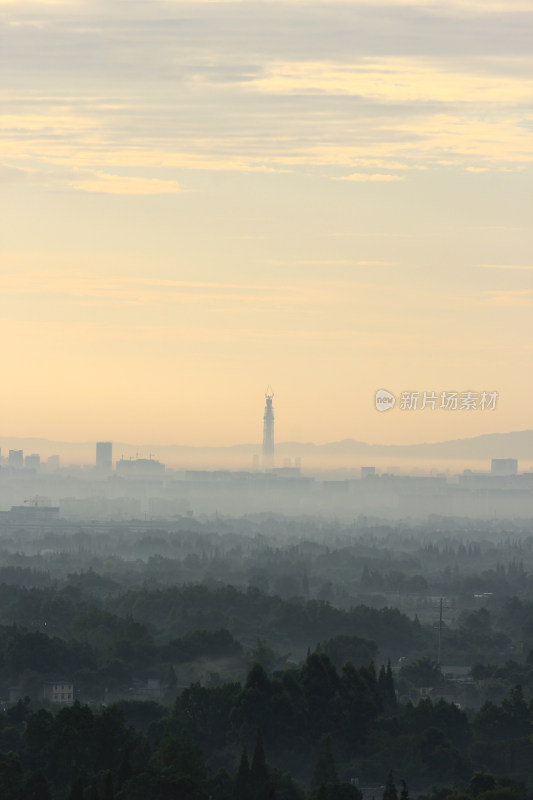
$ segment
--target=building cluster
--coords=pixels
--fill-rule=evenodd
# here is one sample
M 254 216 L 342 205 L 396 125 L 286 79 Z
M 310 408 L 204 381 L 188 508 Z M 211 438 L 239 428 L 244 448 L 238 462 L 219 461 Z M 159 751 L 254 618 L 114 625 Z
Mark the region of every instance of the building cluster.
M 517 458 L 493 458 L 489 472 L 464 471 L 461 475 L 398 475 L 389 470 L 380 472 L 375 465 L 362 466 L 358 477 L 302 474 L 300 460 L 284 459 L 283 466 L 276 466 L 275 451 L 273 393 L 269 386 L 265 394 L 262 451 L 254 456 L 252 469 L 244 471 L 187 469 L 181 470 L 169 469 L 151 454 L 147 457 L 121 457 L 114 462 L 112 441 L 96 442 L 95 462 L 86 469 L 60 469 L 59 455 L 51 455 L 45 464 L 37 453 L 24 456 L 23 450 L 10 450 L 7 458 L 0 457 L 0 524 L 45 526 L 58 518 L 93 520 L 157 520 L 198 513 L 221 513 L 231 515 L 271 512 L 286 514 L 334 514 L 348 517 L 366 516 L 393 519 L 433 515 L 513 518 L 533 516 L 533 473 L 519 473 Z
M 15 449 L 9 449 L 7 458 L 3 457 L 0 448 L 0 466 L 12 470 L 30 470 L 39 471 L 42 469 L 49 471 L 57 471 L 60 467 L 60 455 L 52 455 L 48 457 L 46 462 L 42 463 L 40 454 L 35 453 L 24 455 L 23 450 Z

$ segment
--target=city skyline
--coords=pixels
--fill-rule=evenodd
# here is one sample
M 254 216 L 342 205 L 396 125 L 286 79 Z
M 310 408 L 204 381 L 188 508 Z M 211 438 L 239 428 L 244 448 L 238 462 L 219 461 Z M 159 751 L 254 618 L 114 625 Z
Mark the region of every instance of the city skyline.
M 176 0 L 104 3 L 98 0 L 0 2 L 3 36 L 2 266 L 0 270 L 2 372 L 7 387 L 0 402 L 4 436 L 37 436 L 66 441 L 110 440 L 219 446 L 259 440 L 262 390 L 269 380 L 276 389 L 276 439 L 325 442 L 347 438 L 394 444 L 438 441 L 531 428 L 533 314 L 531 78 L 532 0 L 369 1 L 183 3 Z M 393 393 L 498 392 L 498 404 L 491 411 L 376 410 L 374 398 L 379 389 Z
M 158 445 L 128 442 L 56 442 L 43 439 L 32 439 L 0 437 L 0 461 L 3 467 L 18 470 L 26 468 L 55 472 L 60 468 L 81 467 L 95 468 L 100 478 L 110 474 L 119 464 L 123 475 L 135 461 L 144 469 L 144 465 L 175 469 L 262 470 L 289 466 L 302 467 L 305 471 L 358 470 L 366 468 L 370 462 L 381 472 L 400 472 L 404 474 L 433 474 L 437 472 L 453 473 L 468 470 L 486 472 L 491 461 L 518 464 L 520 473 L 532 472 L 533 468 L 533 430 L 527 430 L 415 445 L 373 445 L 367 442 L 349 439 L 327 443 L 278 441 L 273 455 L 268 450 L 264 458 L 264 442 L 242 443 L 219 447 L 206 447 L 171 444 Z

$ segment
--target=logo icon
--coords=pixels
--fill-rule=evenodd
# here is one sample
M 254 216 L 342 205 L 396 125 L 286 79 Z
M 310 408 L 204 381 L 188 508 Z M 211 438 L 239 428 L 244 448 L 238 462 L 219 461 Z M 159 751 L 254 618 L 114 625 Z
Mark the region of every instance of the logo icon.
M 383 389 L 381 389 L 376 392 L 375 399 L 375 406 L 377 411 L 382 412 L 392 409 L 396 403 L 396 399 L 394 395 L 388 391 Z

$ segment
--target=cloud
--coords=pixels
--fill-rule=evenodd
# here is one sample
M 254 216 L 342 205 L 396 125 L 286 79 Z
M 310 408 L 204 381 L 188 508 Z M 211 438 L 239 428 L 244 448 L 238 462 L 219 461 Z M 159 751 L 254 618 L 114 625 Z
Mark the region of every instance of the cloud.
M 125 276 L 123 275 L 111 277 L 86 273 L 51 271 L 0 273 L 0 289 L 2 294 L 33 295 L 40 297 L 47 295 L 74 300 L 80 305 L 109 304 L 119 304 L 127 306 L 146 306 L 161 307 L 161 304 L 196 306 L 204 305 L 219 311 L 230 308 L 235 312 L 245 312 L 253 305 L 258 311 L 271 307 L 304 305 L 311 301 L 325 301 L 320 292 L 313 293 L 313 288 L 302 292 L 301 287 L 281 291 L 276 287 L 261 285 L 247 285 L 235 283 L 222 283 L 207 281 L 182 281 Z
M 255 88 L 260 91 L 278 94 L 297 94 L 302 93 L 357 96 L 388 102 L 409 102 L 418 101 L 495 103 L 530 102 L 533 86 L 533 80 L 526 72 L 524 76 L 519 75 L 491 74 L 475 66 L 467 71 L 459 71 L 434 59 L 425 58 L 383 57 L 379 59 L 364 57 L 353 63 L 294 61 L 273 62 L 268 65 L 264 76 L 254 81 Z
M 368 182 L 395 182 L 404 180 L 404 176 L 400 175 L 376 173 L 354 173 L 350 175 L 331 178 L 334 180 L 345 181 Z
M 40 294 L 44 292 L 65 294 L 83 297 L 88 295 L 103 296 L 115 296 L 118 292 L 128 296 L 132 292 L 136 293 L 140 291 L 153 293 L 184 292 L 209 292 L 232 293 L 266 290 L 266 286 L 255 286 L 239 284 L 204 281 L 185 281 L 127 276 L 117 276 L 111 277 L 89 273 L 55 270 L 47 271 L 19 273 L 0 273 L 0 283 L 3 291 L 36 291 Z
M 488 291 L 485 293 L 486 297 L 485 304 L 493 306 L 512 307 L 529 307 L 533 306 L 533 289 L 523 289 L 519 290 Z
M 384 0 L 380 5 L 384 12 L 387 8 L 417 8 L 460 12 L 497 13 L 520 11 L 529 11 L 533 9 L 532 0 L 447 0 L 443 3 L 443 0 Z M 346 5 L 355 7 L 376 6 L 376 0 L 314 0 L 314 5 L 325 5 L 331 7 Z M 223 4 L 228 7 L 235 6 L 257 6 L 257 0 L 194 0 L 196 5 L 209 4 Z M 297 6 L 309 6 L 308 0 L 270 0 L 274 5 Z M 187 7 L 188 3 L 183 0 L 161 0 L 162 4 Z M 55 0 L 38 0 L 42 2 L 52 2 Z M 15 2 L 15 0 L 7 0 L 7 2 Z
M 27 167 L 21 167 L 4 164 L 0 164 L 0 181 L 3 183 L 10 183 L 29 180 L 33 177 L 36 171 L 34 169 Z
M 275 266 L 389 266 L 394 263 L 390 261 L 374 260 L 331 259 L 312 259 L 278 260 L 267 259 L 264 263 Z
M 533 270 L 533 265 L 518 265 L 496 264 L 481 264 L 480 267 L 484 269 L 491 269 L 514 270 Z
M 183 191 L 177 181 L 115 175 L 98 171 L 92 177 L 72 182 L 73 187 L 78 190 L 86 192 L 120 195 L 154 195 L 179 193 Z

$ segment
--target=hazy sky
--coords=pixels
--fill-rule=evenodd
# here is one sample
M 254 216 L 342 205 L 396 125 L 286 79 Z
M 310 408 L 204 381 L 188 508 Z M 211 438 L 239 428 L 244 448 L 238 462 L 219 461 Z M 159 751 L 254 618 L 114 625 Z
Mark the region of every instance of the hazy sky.
M 265 386 L 274 386 L 277 439 L 321 442 L 345 438 L 395 443 L 435 440 L 532 427 L 533 276 L 532 213 L 533 110 L 533 3 L 528 0 L 473 0 L 362 2 L 176 2 L 172 0 L 0 1 L 2 24 L 2 262 L 1 266 L 2 384 L 0 407 L 3 435 L 32 435 L 69 440 L 109 439 L 152 443 L 221 444 L 260 440 Z M 497 411 L 375 411 L 373 394 L 382 387 L 398 395 L 403 391 L 499 391 Z

